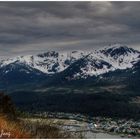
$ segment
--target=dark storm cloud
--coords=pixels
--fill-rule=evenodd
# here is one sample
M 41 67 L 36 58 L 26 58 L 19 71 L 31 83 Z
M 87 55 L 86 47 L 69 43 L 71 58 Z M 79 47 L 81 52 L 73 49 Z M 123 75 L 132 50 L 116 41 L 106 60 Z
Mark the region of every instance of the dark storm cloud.
M 140 38 L 140 2 L 107 2 L 102 2 L 0 2 L 0 56 L 10 55 L 14 55 L 30 53 L 36 53 L 41 51 L 54 50 L 58 50 L 62 51 L 68 50 L 81 49 L 85 50 L 89 49 L 98 48 L 111 43 L 121 43 L 126 44 L 131 46 L 129 47 L 137 47 L 139 50 Z

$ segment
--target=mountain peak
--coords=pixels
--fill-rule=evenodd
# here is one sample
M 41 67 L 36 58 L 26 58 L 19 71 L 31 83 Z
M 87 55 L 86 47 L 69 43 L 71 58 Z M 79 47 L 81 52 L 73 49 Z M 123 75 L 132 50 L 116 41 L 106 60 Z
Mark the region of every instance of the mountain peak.
M 131 53 L 131 54 L 138 53 L 140 53 L 138 51 L 133 49 L 134 48 L 130 48 L 125 45 L 121 44 L 112 44 L 114 45 L 110 45 L 99 51 L 101 52 L 107 56 L 112 56 L 110 57 L 116 56 L 127 55 Z
M 115 44 L 111 44 L 108 46 L 104 48 L 106 49 L 110 49 L 111 48 L 115 49 L 122 48 L 128 48 L 126 45 L 117 43 L 113 43 Z
M 44 53 L 38 54 L 38 57 L 58 57 L 58 52 L 53 51 L 49 51 Z

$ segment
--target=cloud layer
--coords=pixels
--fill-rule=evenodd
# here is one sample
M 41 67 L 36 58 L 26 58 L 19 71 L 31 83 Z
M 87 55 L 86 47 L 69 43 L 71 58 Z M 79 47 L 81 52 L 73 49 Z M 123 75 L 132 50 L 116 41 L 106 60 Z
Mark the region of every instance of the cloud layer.
M 86 50 L 103 47 L 105 45 L 113 43 L 120 43 L 128 45 L 131 47 L 135 47 L 139 50 L 140 40 L 140 2 L 107 2 L 102 2 L 0 2 L 0 56 L 12 56 L 16 55 L 36 53 L 44 51 L 53 50 L 65 51 L 68 50 Z

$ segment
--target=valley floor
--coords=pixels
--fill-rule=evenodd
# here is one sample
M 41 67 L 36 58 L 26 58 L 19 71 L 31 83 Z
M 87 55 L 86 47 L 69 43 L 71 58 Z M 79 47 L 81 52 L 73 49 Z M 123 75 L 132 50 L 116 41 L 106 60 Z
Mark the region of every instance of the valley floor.
M 32 118 L 21 118 L 21 120 L 27 125 L 24 125 L 30 127 L 30 131 L 35 134 L 37 138 L 46 138 L 44 134 L 45 134 L 45 127 L 43 126 L 49 126 L 60 129 L 59 130 L 59 134 L 60 132 L 62 134 L 64 138 L 111 138 L 140 138 L 140 123 L 138 120 L 137 122 L 132 120 L 113 120 L 110 118 L 105 118 L 99 117 L 89 118 L 89 117 L 78 114 L 73 114 L 61 113 L 55 114 L 55 116 L 54 118 L 54 114 L 50 114 L 50 112 L 48 117 L 42 117 L 45 116 L 45 112 L 44 115 L 43 114 L 41 118 L 40 115 L 41 114 L 37 114 Z M 63 135 L 66 134 L 68 135 Z M 69 115 L 69 119 L 68 117 Z

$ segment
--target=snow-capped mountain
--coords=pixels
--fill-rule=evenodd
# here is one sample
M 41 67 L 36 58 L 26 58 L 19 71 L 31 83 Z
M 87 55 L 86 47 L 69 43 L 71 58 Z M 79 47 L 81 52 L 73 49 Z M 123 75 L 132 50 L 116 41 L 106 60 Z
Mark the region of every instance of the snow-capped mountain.
M 116 45 L 111 45 L 102 49 L 90 51 L 90 52 L 81 51 L 63 52 L 65 53 L 52 51 L 36 55 L 19 56 L 14 58 L 11 58 L 0 60 L 0 67 L 1 73 L 6 74 L 7 74 L 12 71 L 18 71 L 23 72 L 27 74 L 34 72 L 48 74 L 53 74 L 51 75 L 65 71 L 71 71 L 71 78 L 79 79 L 80 78 L 85 78 L 89 76 L 95 76 L 119 69 L 123 70 L 128 68 L 132 68 L 134 64 L 135 64 L 140 61 L 140 52 L 131 48 L 129 48 L 125 45 L 115 44 Z M 20 67 L 21 65 L 24 66 L 24 70 L 23 67 Z
M 131 68 L 140 58 L 140 52 L 131 48 L 126 47 L 128 46 L 122 45 L 114 44 L 116 45 L 109 46 L 111 47 L 107 47 L 104 49 L 100 50 L 101 54 L 100 56 L 104 58 L 102 59 L 105 59 L 108 63 L 112 64 L 115 69 L 122 69 Z
M 1 60 L 0 64 L 0 68 L 7 66 L 11 64 L 13 64 L 12 68 L 11 66 L 11 71 L 19 64 L 23 64 L 30 68 L 35 69 L 47 74 L 52 74 L 60 72 L 67 68 L 70 64 L 74 62 L 80 58 L 83 57 L 84 53 L 85 52 L 79 51 L 75 51 L 68 53 L 59 53 L 54 51 L 50 51 L 48 52 L 36 55 L 19 56 L 14 58 L 10 58 L 3 60 Z M 5 71 L 5 73 L 8 73 L 10 71 Z

